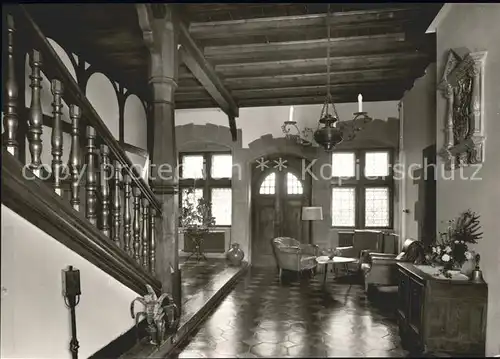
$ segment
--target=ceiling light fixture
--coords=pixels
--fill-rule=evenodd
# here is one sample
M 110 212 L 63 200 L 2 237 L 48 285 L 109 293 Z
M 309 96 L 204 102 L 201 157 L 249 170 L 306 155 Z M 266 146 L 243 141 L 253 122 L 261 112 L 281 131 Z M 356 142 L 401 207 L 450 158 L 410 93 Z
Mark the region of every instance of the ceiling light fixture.
M 306 146 L 312 145 L 311 134 L 316 143 L 322 147 L 328 152 L 333 150 L 339 144 L 345 140 L 351 140 L 355 137 L 355 133 L 361 130 L 364 125 L 372 120 L 362 109 L 362 95 L 358 94 L 358 112 L 353 113 L 353 119 L 348 121 L 339 121 L 339 117 L 330 92 L 330 6 L 328 3 L 327 18 L 327 29 L 328 33 L 327 54 L 327 72 L 326 97 L 324 102 L 316 131 L 306 127 L 301 133 L 298 127 L 296 121 L 293 120 L 293 105 L 290 109 L 289 120 L 284 122 L 282 126 L 282 130 L 286 138 L 294 140 L 299 144 Z M 331 104 L 333 111 L 333 116 L 329 110 Z

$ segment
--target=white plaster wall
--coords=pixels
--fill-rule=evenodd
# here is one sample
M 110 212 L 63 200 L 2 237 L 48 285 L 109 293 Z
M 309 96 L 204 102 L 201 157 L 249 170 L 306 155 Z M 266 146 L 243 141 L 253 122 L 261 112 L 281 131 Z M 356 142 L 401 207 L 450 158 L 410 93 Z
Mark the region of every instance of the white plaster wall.
M 481 254 L 481 267 L 489 290 L 486 356 L 500 354 L 500 242 L 499 238 L 500 226 L 499 222 L 500 198 L 500 136 L 500 3 L 476 4 L 454 3 L 450 11 L 437 28 L 437 71 L 438 81 L 441 76 L 448 49 L 466 47 L 472 52 L 488 50 L 485 69 L 484 88 L 484 111 L 486 136 L 485 161 L 478 175 L 482 179 L 477 181 L 459 179 L 459 171 L 454 171 L 455 180 L 437 179 L 437 215 L 438 223 L 455 217 L 462 211 L 468 208 L 480 212 L 484 237 L 475 249 Z M 441 94 L 437 94 L 437 142 L 438 150 L 443 144 L 443 129 L 446 110 L 446 103 Z M 470 178 L 477 168 L 468 168 L 463 171 L 464 178 Z
M 127 143 L 143 149 L 147 149 L 147 116 L 143 105 L 141 101 L 137 96 L 132 94 L 127 97 L 124 109 L 124 141 Z
M 405 171 L 404 186 L 406 203 L 410 213 L 402 215 L 405 222 L 405 237 L 410 238 L 419 239 L 418 221 L 414 216 L 419 215 L 418 210 L 415 205 L 418 200 L 419 189 L 412 177 L 408 176 L 409 173 L 422 166 L 422 150 L 436 142 L 436 98 L 435 94 L 436 84 L 436 64 L 432 63 L 428 67 L 424 76 L 416 80 L 412 89 L 406 92 L 402 100 L 403 104 L 404 114 L 403 124 L 400 130 L 403 138 Z
M 236 120 L 237 128 L 242 129 L 242 142 L 243 148 L 248 148 L 248 144 L 266 134 L 272 134 L 274 138 L 283 137 L 281 126 L 289 117 L 290 106 L 273 106 L 266 107 L 240 108 L 240 115 Z M 193 123 L 199 125 L 203 125 L 209 123 L 224 126 L 228 126 L 228 119 L 226 114 L 220 109 L 183 109 L 175 111 L 175 121 L 177 126 Z M 299 105 L 294 107 L 294 118 L 297 122 L 299 128 L 310 127 L 316 129 L 321 112 L 322 105 Z M 398 118 L 398 101 L 382 101 L 380 102 L 369 102 L 363 103 L 363 110 L 367 112 L 372 118 L 386 120 L 390 117 Z M 358 107 L 357 103 L 347 103 L 335 104 L 340 120 L 349 120 L 353 118 L 353 112 L 357 112 Z
M 2 204 L 1 209 L 2 220 L 1 263 L 1 286 L 6 289 L 1 298 L 1 358 L 45 358 L 49 359 L 70 358 L 69 345 L 71 331 L 69 310 L 65 306 L 62 294 L 61 271 L 71 265 L 80 270 L 82 295 L 76 311 L 78 338 L 80 344 L 79 357 L 85 359 L 131 328 L 134 324 L 129 312 L 129 305 L 137 294 L 18 215 Z
M 101 73 L 95 73 L 89 78 L 85 93 L 88 99 L 96 111 L 117 141 L 119 138 L 119 106 L 114 85 L 106 76 Z

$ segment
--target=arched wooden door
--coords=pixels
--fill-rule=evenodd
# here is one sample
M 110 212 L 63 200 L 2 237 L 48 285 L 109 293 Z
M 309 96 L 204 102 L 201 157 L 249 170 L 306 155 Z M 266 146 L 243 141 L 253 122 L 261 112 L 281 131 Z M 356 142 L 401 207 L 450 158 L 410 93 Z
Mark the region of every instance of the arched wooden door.
M 310 176 L 302 177 L 303 159 L 288 156 L 274 156 L 265 158 L 268 168 L 254 166 L 253 172 L 252 195 L 252 219 L 253 223 L 252 230 L 252 264 L 256 266 L 275 266 L 275 260 L 272 253 L 271 240 L 276 237 L 281 236 L 292 237 L 304 243 L 309 243 L 308 223 L 304 223 L 301 219 L 302 206 L 308 206 L 310 202 L 311 184 Z M 280 162 L 284 166 L 279 166 Z

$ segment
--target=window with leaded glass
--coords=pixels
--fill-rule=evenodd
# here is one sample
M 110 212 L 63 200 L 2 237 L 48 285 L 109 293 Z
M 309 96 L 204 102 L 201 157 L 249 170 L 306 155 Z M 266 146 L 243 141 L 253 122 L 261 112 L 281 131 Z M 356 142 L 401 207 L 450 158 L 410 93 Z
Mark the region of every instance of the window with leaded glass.
M 389 227 L 389 188 L 385 187 L 380 187 L 378 188 L 365 188 L 365 227 Z
M 354 177 L 356 172 L 355 169 L 356 161 L 356 157 L 354 152 L 341 152 L 337 153 L 332 153 L 332 177 Z
M 332 225 L 338 227 L 351 227 L 355 226 L 356 208 L 355 188 L 339 188 L 333 188 L 332 193 Z
M 303 194 L 303 188 L 302 184 L 298 178 L 297 177 L 297 176 L 292 173 L 288 172 L 286 176 L 287 192 L 287 194 L 292 195 Z
M 212 203 L 212 214 L 215 218 L 215 226 L 231 226 L 232 194 L 231 184 L 232 172 L 232 156 L 230 153 L 208 152 L 200 152 L 198 153 L 184 153 L 180 155 L 179 163 L 181 164 L 181 177 L 179 183 L 181 190 L 181 206 L 185 205 L 186 201 L 187 191 L 190 188 L 196 187 L 194 196 L 196 200 L 199 198 L 203 198 Z
M 264 180 L 261 184 L 259 191 L 259 194 L 264 194 L 271 195 L 275 194 L 276 186 L 276 176 L 274 172 L 266 176 Z
M 393 202 L 393 180 L 391 168 L 392 164 L 392 151 L 384 149 L 356 150 L 333 152 L 332 157 L 332 226 L 337 227 L 368 228 L 391 228 L 393 224 L 392 212 Z
M 212 214 L 215 218 L 215 225 L 221 225 L 226 226 L 231 225 L 231 213 L 232 205 L 231 207 L 232 199 L 232 192 L 231 188 L 212 188 L 211 192 L 212 204 Z

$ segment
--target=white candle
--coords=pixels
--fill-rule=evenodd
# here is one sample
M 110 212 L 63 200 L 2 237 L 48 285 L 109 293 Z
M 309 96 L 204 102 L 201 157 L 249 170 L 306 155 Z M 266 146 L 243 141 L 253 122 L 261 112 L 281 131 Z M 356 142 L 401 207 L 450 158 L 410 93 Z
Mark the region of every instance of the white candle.
M 358 112 L 363 112 L 362 109 L 362 98 L 363 98 L 361 94 L 359 94 L 358 97 Z
M 291 106 L 289 112 L 289 121 L 293 121 L 293 114 L 294 108 L 295 107 Z

